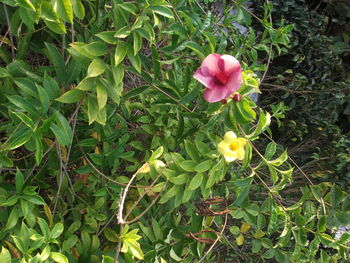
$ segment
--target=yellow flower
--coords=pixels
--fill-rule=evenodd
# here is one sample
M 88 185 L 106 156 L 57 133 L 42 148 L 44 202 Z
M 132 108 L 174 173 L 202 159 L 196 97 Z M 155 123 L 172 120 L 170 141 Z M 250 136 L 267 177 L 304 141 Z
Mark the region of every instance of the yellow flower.
M 224 136 L 224 140 L 219 143 L 218 146 L 218 150 L 224 157 L 227 162 L 231 162 L 236 160 L 243 160 L 245 156 L 245 150 L 244 148 L 246 144 L 247 140 L 244 138 L 237 138 L 236 134 L 232 131 L 228 131 L 230 132 L 226 132 Z

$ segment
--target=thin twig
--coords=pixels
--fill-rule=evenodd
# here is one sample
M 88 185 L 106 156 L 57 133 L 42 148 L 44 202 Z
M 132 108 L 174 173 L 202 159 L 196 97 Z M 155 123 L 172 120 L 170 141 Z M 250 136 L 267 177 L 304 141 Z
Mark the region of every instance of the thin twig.
M 186 110 L 186 111 L 191 112 L 192 112 L 189 108 L 184 105 L 179 101 L 161 89 L 153 84 L 150 84 L 151 86 L 152 87 L 166 96 L 177 103 L 180 106 Z
M 10 39 L 11 45 L 11 51 L 12 59 L 16 58 L 15 57 L 14 48 L 14 43 L 12 34 L 11 29 L 11 25 L 7 9 L 7 7 L 3 2 L 3 6 L 6 20 L 8 27 Z
M 60 191 L 63 180 L 64 173 L 63 168 L 63 163 L 61 150 L 59 145 L 57 143 L 56 145 L 56 149 L 58 157 L 60 161 L 60 173 L 59 180 L 58 189 L 55 196 L 54 201 L 54 205 L 52 213 L 54 217 L 58 201 Z
M 211 251 L 212 251 L 216 244 L 220 239 L 225 229 L 227 224 L 228 214 L 225 214 L 225 221 L 223 226 L 218 236 L 214 242 L 209 248 L 203 256 L 197 263 L 200 263 L 204 261 L 204 260 Z
M 126 187 L 123 192 L 122 196 L 119 202 L 118 210 L 117 215 L 117 219 L 119 224 L 124 224 L 125 222 L 124 218 L 123 217 L 124 201 L 125 203 L 126 196 L 131 185 L 131 184 L 136 177 L 142 169 L 143 169 L 148 165 L 150 164 L 146 163 L 134 173 L 126 186 Z
M 260 82 L 261 84 L 264 80 L 268 70 L 271 62 L 272 52 L 272 41 L 269 46 L 269 51 L 268 58 L 265 71 L 264 72 L 261 78 Z M 270 12 L 269 17 L 269 18 L 271 26 L 272 26 L 272 17 Z M 266 0 L 267 3 L 269 3 L 269 0 Z
M 120 241 L 119 241 L 116 249 L 116 253 L 114 259 L 114 263 L 118 263 L 120 261 L 118 260 L 121 249 L 122 242 Z M 124 225 L 121 225 L 120 228 L 120 233 L 123 231 Z
M 116 181 L 112 179 L 107 176 L 96 167 L 91 161 L 85 152 L 82 147 L 79 147 L 82 154 L 83 154 L 84 158 L 91 167 L 92 168 L 101 176 L 107 180 L 114 183 L 115 184 L 125 187 L 127 186 L 127 184 L 121 183 Z M 136 185 L 130 185 L 130 188 L 147 188 L 150 186 Z

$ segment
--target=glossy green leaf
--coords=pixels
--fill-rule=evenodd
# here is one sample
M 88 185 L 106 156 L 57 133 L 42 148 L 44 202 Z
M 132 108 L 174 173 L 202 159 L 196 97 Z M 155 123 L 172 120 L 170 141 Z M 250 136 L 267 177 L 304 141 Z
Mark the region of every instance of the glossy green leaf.
M 56 99 L 58 101 L 64 103 L 76 103 L 80 101 L 84 94 L 84 91 L 80 90 L 76 88 L 71 90 L 70 90 L 61 95 L 60 97 Z
M 96 77 L 104 73 L 106 68 L 105 65 L 105 63 L 100 59 L 94 59 L 90 64 L 88 68 L 87 77 Z
M 203 180 L 204 176 L 204 174 L 202 173 L 197 173 L 191 180 L 188 187 L 189 190 L 194 190 L 198 188 L 201 184 Z
M 109 44 L 117 44 L 117 38 L 114 37 L 115 31 L 105 31 L 101 32 L 95 35 L 104 41 L 105 42 Z
M 151 6 L 149 7 L 153 12 L 165 17 L 172 19 L 174 19 L 174 17 L 172 11 L 168 8 L 164 6 Z
M 13 262 L 11 260 L 11 255 L 9 251 L 4 247 L 1 248 L 0 258 L 0 262 L 5 263 L 9 263 Z
M 60 263 L 69 263 L 68 258 L 64 255 L 60 253 L 56 252 L 51 252 L 50 254 L 50 258 L 54 260 L 55 262 Z
M 108 97 L 107 95 L 107 91 L 104 85 L 99 81 L 97 81 L 96 84 L 96 90 L 98 106 L 99 110 L 100 110 L 105 107 L 105 106 L 107 102 Z

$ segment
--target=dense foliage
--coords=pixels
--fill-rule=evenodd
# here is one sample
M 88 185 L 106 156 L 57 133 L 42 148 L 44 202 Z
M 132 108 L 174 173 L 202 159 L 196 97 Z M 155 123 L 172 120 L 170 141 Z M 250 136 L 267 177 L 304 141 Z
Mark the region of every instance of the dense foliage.
M 346 168 L 348 139 L 337 122 L 347 111 L 349 103 L 341 57 L 344 53 L 335 47 L 322 65 L 314 64 L 315 54 L 328 49 L 330 38 L 320 43 L 314 34 L 310 39 L 303 39 L 306 30 L 313 34 L 314 19 L 302 19 L 300 28 L 296 17 L 284 15 L 292 10 L 302 16 L 311 15 L 300 1 L 254 2 L 250 9 L 243 0 L 222 2 L 191 0 L 82 1 L 78 0 L 2 0 L 0 11 L 0 140 L 0 262 L 59 262 L 211 262 L 215 261 L 257 262 L 348 262 L 350 234 L 345 233 L 335 239 L 337 228 L 350 225 L 350 198 L 345 189 L 346 181 L 340 186 L 331 181 L 315 181 L 290 158 L 284 146 L 274 142 L 294 124 L 293 136 L 300 140 L 315 127 L 322 136 L 331 136 L 336 130 L 343 139 L 323 151 L 345 156 L 344 161 L 337 163 L 339 172 Z M 192 77 L 207 56 L 214 53 L 234 56 L 240 63 L 242 70 L 242 86 L 224 100 L 216 102 L 203 96 L 204 86 Z M 259 105 L 251 99 L 266 83 L 289 90 L 284 94 L 263 91 Z M 302 41 L 318 46 L 306 54 Z M 317 97 L 298 89 L 320 90 Z M 216 76 L 221 84 L 226 84 L 226 76 Z M 300 53 L 308 57 L 306 65 L 300 59 Z M 332 100 L 328 99 L 334 92 L 339 96 Z

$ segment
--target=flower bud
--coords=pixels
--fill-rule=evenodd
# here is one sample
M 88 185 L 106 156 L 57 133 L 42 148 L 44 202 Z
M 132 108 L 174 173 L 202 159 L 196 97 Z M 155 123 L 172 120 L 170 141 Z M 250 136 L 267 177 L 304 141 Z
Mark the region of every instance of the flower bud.
M 238 93 L 237 93 L 233 95 L 233 100 L 237 102 L 241 101 L 242 97 L 243 96 Z

